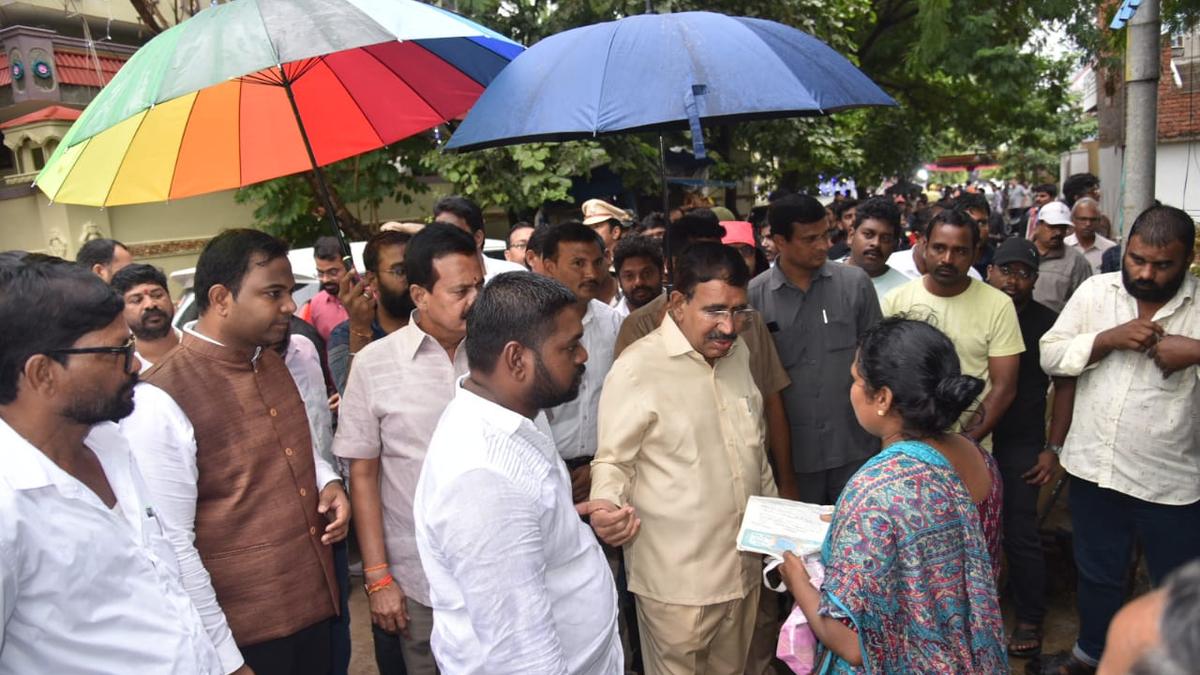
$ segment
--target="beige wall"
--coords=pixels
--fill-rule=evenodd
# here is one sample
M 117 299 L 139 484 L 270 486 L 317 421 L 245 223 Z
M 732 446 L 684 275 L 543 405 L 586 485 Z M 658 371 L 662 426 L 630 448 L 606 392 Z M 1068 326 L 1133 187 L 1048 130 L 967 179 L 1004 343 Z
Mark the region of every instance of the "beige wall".
M 0 200 L 0 250 L 22 250 L 37 251 L 44 250 L 47 246 L 43 233 L 37 201 L 31 196 L 16 199 Z
M 235 203 L 232 190 L 169 202 L 112 207 L 107 209 L 50 203 L 41 192 L 22 197 L 0 200 L 0 250 L 22 250 L 53 253 L 71 259 L 88 238 L 98 236 L 114 238 L 133 248 L 139 261 L 161 267 L 167 275 L 177 270 L 194 266 L 203 242 L 225 229 L 254 226 L 253 205 Z M 388 200 L 378 210 L 379 221 L 426 221 L 430 217 L 433 203 L 450 191 L 446 183 L 434 183 L 430 192 L 415 196 L 413 203 L 406 205 Z M 489 230 L 497 230 L 490 236 L 503 236 L 502 227 L 495 223 Z M 370 212 L 365 208 L 355 208 L 362 218 L 369 218 Z M 171 292 L 176 295 L 182 290 L 172 284 Z M 50 244 L 57 237 L 59 249 Z
M 75 6 L 81 14 L 105 19 L 112 18 L 113 20 L 134 23 L 139 23 L 139 18 L 132 4 L 126 0 L 76 0 Z M 46 10 L 51 13 L 60 15 L 66 13 L 63 0 L 16 0 L 10 3 L 15 6 L 25 6 Z M 162 8 L 164 12 L 169 14 L 169 5 Z

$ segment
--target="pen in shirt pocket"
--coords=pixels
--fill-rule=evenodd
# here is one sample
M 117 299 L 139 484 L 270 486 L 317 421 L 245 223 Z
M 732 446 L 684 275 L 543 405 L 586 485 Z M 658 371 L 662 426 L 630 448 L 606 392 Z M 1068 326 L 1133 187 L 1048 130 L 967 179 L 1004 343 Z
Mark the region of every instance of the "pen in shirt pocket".
M 829 323 L 826 311 L 823 307 L 822 312 L 823 321 L 826 325 Z

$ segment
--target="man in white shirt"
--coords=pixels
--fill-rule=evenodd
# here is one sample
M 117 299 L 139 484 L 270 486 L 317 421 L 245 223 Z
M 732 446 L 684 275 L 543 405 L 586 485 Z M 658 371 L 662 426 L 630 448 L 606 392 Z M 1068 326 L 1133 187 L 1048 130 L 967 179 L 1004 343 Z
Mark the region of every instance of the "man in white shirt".
M 138 366 L 119 296 L 92 272 L 59 259 L 44 258 L 4 264 L 0 271 L 0 442 L 5 458 L 0 464 L 0 674 L 11 675 L 30 673 L 180 673 L 213 675 L 240 670 L 241 660 L 223 665 L 196 609 L 181 583 L 179 565 L 129 448 L 112 423 L 131 413 Z
M 493 258 L 484 254 L 483 249 L 486 238 L 485 225 L 480 207 L 469 199 L 455 194 L 441 199 L 436 203 L 433 212 L 435 221 L 454 225 L 474 238 L 479 259 L 484 270 L 485 282 L 499 274 L 511 271 L 526 271 L 525 266 L 514 262 Z
M 590 463 L 595 454 L 597 441 L 597 418 L 601 389 L 613 361 L 613 350 L 622 319 L 615 310 L 595 298 L 603 277 L 608 275 L 603 241 L 597 232 L 579 222 L 566 222 L 553 227 L 543 241 L 543 267 L 545 275 L 555 279 L 567 286 L 575 295 L 582 315 L 583 331 L 582 345 L 588 353 L 588 364 L 577 396 L 572 400 L 546 411 L 557 449 L 570 471 L 574 501 L 578 502 L 586 500 L 591 484 Z
M 617 596 L 603 551 L 579 515 L 591 512 L 591 502 L 574 507 L 568 474 L 551 438 L 533 424 L 539 410 L 565 403 L 577 394 L 585 369 L 582 315 L 576 296 L 558 282 L 529 273 L 502 275 L 484 287 L 467 319 L 466 349 L 470 373 L 459 381 L 454 398 L 438 423 L 425 458 L 413 506 L 417 544 L 429 585 L 434 617 L 432 648 L 442 671 L 459 675 L 552 674 L 615 675 L 623 670 L 623 654 L 617 632 Z M 626 518 L 625 534 L 636 532 L 635 520 Z M 596 513 L 598 527 L 610 522 L 606 513 Z
M 1115 242 L 1097 233 L 1096 229 L 1103 220 L 1098 201 L 1090 197 L 1081 197 L 1071 208 L 1070 216 L 1074 232 L 1065 238 L 1064 243 L 1080 252 L 1091 266 L 1094 274 L 1100 274 L 1104 252 L 1116 246 Z
M 376 663 L 381 674 L 406 672 L 410 675 L 432 675 L 438 671 L 430 646 L 433 619 L 429 588 L 415 540 L 412 500 L 430 439 L 442 413 L 453 397 L 457 379 L 468 371 L 464 345 L 466 317 L 484 281 L 472 239 L 456 227 L 435 223 L 414 236 L 405 249 L 404 265 L 416 309 L 407 325 L 364 348 L 356 358 L 339 411 L 339 424 L 333 452 L 349 461 L 357 540 L 361 552 L 371 614 Z
M 168 290 L 166 277 L 162 271 L 150 265 L 134 263 L 126 266 L 113 275 L 111 285 L 118 294 L 122 295 L 125 303 L 124 314 L 127 323 L 137 342 L 137 355 L 141 365 L 139 372 L 143 373 L 168 352 L 179 344 L 180 333 L 171 325 L 175 314 L 175 307 Z
M 1132 225 L 1121 272 L 1089 277 L 1068 302 L 1055 324 L 1041 339 L 1041 365 L 1050 376 L 1078 377 L 1073 422 L 1061 451 L 1061 463 L 1071 477 L 1070 502 L 1078 580 L 1079 637 L 1073 650 L 1048 661 L 1046 669 L 1095 667 L 1102 654 L 1109 623 L 1123 602 L 1135 537 L 1142 545 L 1151 579 L 1156 584 L 1177 567 L 1200 555 L 1200 433 L 1200 312 L 1196 307 L 1200 286 L 1189 272 L 1196 226 L 1183 210 L 1157 205 L 1142 213 Z

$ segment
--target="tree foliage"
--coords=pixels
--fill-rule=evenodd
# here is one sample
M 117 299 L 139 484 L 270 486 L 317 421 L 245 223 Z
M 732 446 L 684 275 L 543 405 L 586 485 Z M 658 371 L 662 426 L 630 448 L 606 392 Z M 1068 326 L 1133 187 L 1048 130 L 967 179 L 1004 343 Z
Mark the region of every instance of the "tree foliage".
M 854 176 L 860 184 L 872 184 L 890 176 L 905 177 L 939 153 L 981 152 L 1001 158 L 1007 169 L 1030 174 L 1054 168 L 1058 154 L 1072 147 L 1093 130 L 1069 99 L 1068 84 L 1074 68 L 1101 51 L 1098 4 L 1063 0 L 651 0 L 656 11 L 704 10 L 770 19 L 795 26 L 822 39 L 851 60 L 898 101 L 899 107 L 845 112 L 830 117 L 778 120 L 739 124 L 727 130 L 706 129 L 706 142 L 716 162 L 714 177 L 726 179 L 758 176 L 766 186 L 811 187 L 822 176 Z M 442 154 L 428 136 L 384 154 L 418 171 L 441 174 L 457 190 L 489 206 L 505 208 L 513 218 L 546 202 L 567 199 L 571 176 L 587 175 L 592 168 L 608 162 L 630 188 L 650 195 L 657 191 L 657 146 L 651 137 L 619 136 L 588 142 L 525 145 L 457 155 Z M 646 12 L 647 0 L 458 0 L 454 9 L 527 45 L 566 29 Z M 311 193 L 302 181 L 290 177 L 290 187 L 255 187 L 242 194 L 259 205 L 260 220 L 279 229 L 312 219 Z M 1045 56 L 1048 26 L 1062 26 L 1084 48 L 1061 60 Z M 388 172 L 376 176 L 365 195 L 399 198 L 415 185 L 398 177 L 396 185 L 387 185 Z M 330 174 L 345 203 L 354 203 L 362 192 L 345 182 L 357 174 L 342 168 Z M 1170 19 L 1200 5 L 1200 0 L 1170 0 L 1164 10 Z M 670 133 L 669 145 L 689 145 L 686 133 Z

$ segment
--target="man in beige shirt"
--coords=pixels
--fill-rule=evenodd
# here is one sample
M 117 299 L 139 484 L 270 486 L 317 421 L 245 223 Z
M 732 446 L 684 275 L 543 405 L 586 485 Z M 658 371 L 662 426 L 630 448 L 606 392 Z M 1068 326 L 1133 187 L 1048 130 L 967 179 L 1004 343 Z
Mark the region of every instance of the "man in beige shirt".
M 737 674 L 744 673 L 759 600 L 761 556 L 737 552 L 733 542 L 749 496 L 777 494 L 766 456 L 762 396 L 749 370 L 749 351 L 738 335 L 754 313 L 747 301 L 748 270 L 736 250 L 712 242 L 691 246 L 678 258 L 677 283 L 662 325 L 628 349 L 614 364 L 600 398 L 599 446 L 592 468 L 592 499 L 602 503 L 591 516 L 598 534 L 611 545 L 624 545 L 630 591 L 637 595 L 637 612 L 646 675 L 701 672 Z M 631 526 L 612 537 L 613 515 L 642 527 Z
M 335 455 L 350 461 L 353 506 L 361 510 L 355 522 L 368 592 L 377 667 L 381 673 L 402 672 L 430 675 L 438 672 L 430 645 L 433 617 L 429 587 L 415 540 L 413 498 L 429 444 L 442 413 L 453 398 L 457 379 L 468 371 L 464 346 L 466 316 L 483 284 L 484 273 L 471 236 L 449 225 L 434 224 L 417 233 L 406 246 L 404 264 L 416 309 L 407 325 L 368 345 L 356 356 L 339 412 L 339 424 L 333 447 Z

